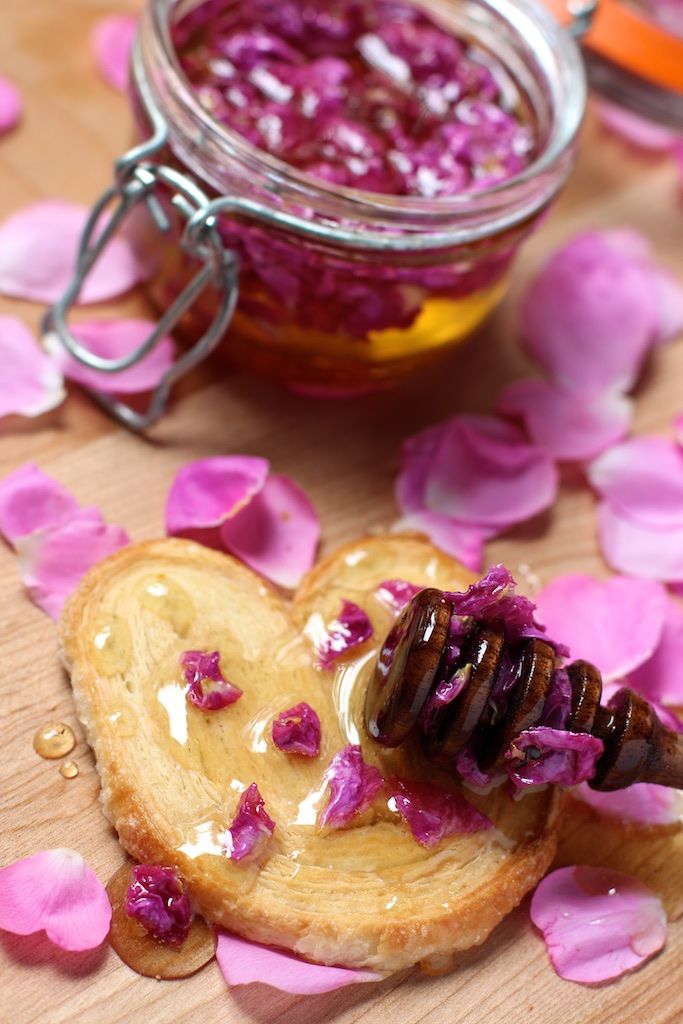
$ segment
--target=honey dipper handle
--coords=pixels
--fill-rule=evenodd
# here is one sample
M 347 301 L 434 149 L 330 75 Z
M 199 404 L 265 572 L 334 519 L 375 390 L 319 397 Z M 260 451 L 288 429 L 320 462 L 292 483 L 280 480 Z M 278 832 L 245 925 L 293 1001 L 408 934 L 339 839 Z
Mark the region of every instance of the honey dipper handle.
M 611 700 L 608 708 L 599 707 L 592 732 L 604 741 L 604 752 L 598 763 L 596 773 L 588 785 L 597 790 L 607 791 L 624 788 L 635 783 L 645 782 L 683 789 L 683 735 L 663 726 L 651 704 L 633 690 L 621 689 Z

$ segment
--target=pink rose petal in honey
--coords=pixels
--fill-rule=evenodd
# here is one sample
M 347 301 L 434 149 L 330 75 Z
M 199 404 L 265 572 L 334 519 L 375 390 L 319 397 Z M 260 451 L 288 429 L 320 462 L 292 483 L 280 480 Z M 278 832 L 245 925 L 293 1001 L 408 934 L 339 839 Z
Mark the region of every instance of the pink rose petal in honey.
M 585 984 L 597 984 L 617 977 L 639 966 L 662 948 L 666 941 L 667 924 L 665 912 L 659 897 L 635 878 L 612 870 L 580 866 L 557 869 L 541 881 L 531 901 L 531 920 L 543 933 L 551 960 L 557 973 L 565 979 Z
M 0 390 L 0 417 L 16 414 L 28 417 L 38 416 L 60 404 L 65 397 L 63 377 L 56 363 L 40 348 L 31 332 L 21 320 L 11 316 L 0 316 L 0 364 L 2 368 L 2 386 Z
M 41 530 L 18 539 L 16 545 L 22 578 L 34 602 L 55 620 L 60 616 L 65 601 L 74 590 L 87 570 L 101 560 L 129 543 L 129 537 L 121 527 L 108 525 L 96 519 L 87 510 L 61 525 L 45 530 Z
M 83 511 L 75 498 L 57 481 L 43 472 L 34 463 L 26 463 L 0 481 L 0 533 L 8 543 L 13 544 L 20 538 L 37 531 L 59 526 L 80 515 Z
M 276 826 L 274 822 L 267 812 L 264 802 L 256 783 L 252 783 L 242 794 L 231 826 L 225 834 L 226 854 L 232 861 L 254 860 L 262 854 L 268 844 Z
M 50 335 L 46 341 L 56 363 L 67 378 L 84 386 L 108 393 L 140 393 L 153 390 L 174 362 L 174 344 L 170 337 L 162 338 L 148 355 L 129 369 L 112 373 L 92 370 L 71 356 L 63 347 L 55 335 Z M 73 324 L 71 330 L 77 340 L 95 355 L 109 359 L 118 359 L 135 351 L 147 340 L 155 326 L 152 322 L 142 319 L 84 321 Z
M 263 487 L 267 478 L 269 467 L 267 460 L 257 457 L 237 455 L 202 459 L 187 464 L 178 471 L 168 494 L 166 510 L 166 526 L 168 535 L 181 535 L 190 534 L 220 526 L 246 506 Z
M 98 70 L 106 82 L 119 91 L 125 92 L 128 85 L 131 52 L 137 26 L 137 20 L 133 15 L 113 14 L 101 18 L 95 25 L 91 38 L 91 44 Z
M 327 624 L 325 634 L 318 644 L 318 661 L 321 667 L 327 670 L 332 668 L 335 661 L 349 650 L 366 642 L 373 634 L 372 624 L 365 611 L 353 602 L 343 599 L 339 614 L 336 619 Z
M 623 677 L 652 658 L 662 638 L 669 599 L 663 587 L 654 581 L 624 577 L 614 577 L 603 582 L 583 574 L 568 574 L 554 579 L 536 595 L 537 617 L 545 624 L 549 636 L 559 639 L 569 647 L 572 659 L 585 659 L 596 665 L 606 682 Z
M 619 440 L 628 432 L 632 415 L 632 402 L 622 394 L 612 390 L 584 401 L 580 394 L 564 391 L 551 383 L 539 378 L 530 378 L 515 381 L 502 391 L 498 401 L 497 412 L 520 417 L 532 441 L 549 452 L 555 459 L 584 461 L 591 459 Z
M 69 849 L 62 848 L 40 852 L 0 869 L 0 928 L 18 935 L 27 935 L 44 930 L 50 941 L 64 950 L 79 951 L 96 948 L 106 939 L 111 919 L 111 907 L 105 888 L 80 855 Z
M 23 99 L 17 87 L 4 76 L 0 76 L 0 135 L 9 131 L 17 125 L 21 119 L 23 111 Z
M 630 144 L 642 149 L 655 153 L 663 153 L 671 151 L 679 136 L 674 132 L 613 103 L 601 99 L 594 104 L 598 115 L 605 128 L 617 135 Z
M 259 983 L 293 994 L 306 995 L 322 994 L 351 984 L 381 980 L 382 976 L 369 970 L 355 969 L 314 964 L 300 959 L 290 953 L 254 943 L 224 931 L 219 931 L 216 956 L 221 971 L 227 983 L 231 986 Z
M 589 481 L 602 498 L 618 513 L 642 525 L 663 528 L 675 528 L 683 524 L 683 449 L 671 439 L 657 436 L 645 436 L 631 439 L 613 447 L 592 462 L 588 470 Z
M 409 439 L 403 444 L 401 469 L 396 486 L 397 501 L 405 515 L 425 512 L 436 513 L 487 531 L 499 531 L 535 515 L 553 503 L 557 488 L 557 471 L 547 451 L 526 442 L 520 429 L 499 419 L 479 416 L 456 416 Z
M 329 800 L 320 817 L 321 827 L 340 828 L 349 823 L 355 815 L 369 807 L 376 795 L 383 786 L 384 781 L 378 769 L 364 762 L 360 745 L 349 744 L 333 757 L 325 774 L 329 789 Z
M 12 214 L 0 224 L 0 295 L 50 304 L 61 298 L 73 276 L 78 245 L 90 211 L 85 207 L 58 200 L 48 200 L 35 203 Z M 90 273 L 78 299 L 79 304 L 94 303 L 112 298 L 127 292 L 147 276 L 149 268 L 137 256 L 129 240 L 123 234 L 112 239 Z
M 666 705 L 683 706 L 683 609 L 679 603 L 669 598 L 667 605 L 662 633 L 653 655 L 630 673 L 626 683 L 649 700 Z
M 612 569 L 626 574 L 673 583 L 680 583 L 683 579 L 683 525 L 678 527 L 662 528 L 646 524 L 614 509 L 608 502 L 602 502 L 598 508 L 598 527 L 603 556 Z
M 539 726 L 525 731 L 515 738 L 505 754 L 507 772 L 514 786 L 518 788 L 550 784 L 571 787 L 593 778 L 597 763 L 604 750 L 604 742 L 598 738 L 584 733 L 576 733 L 544 726 Z
M 456 834 L 465 834 L 490 829 L 493 823 L 459 793 L 446 790 L 426 782 L 420 782 L 397 778 L 389 783 L 389 792 L 397 811 L 407 824 L 417 842 L 430 849 L 447 837 Z
M 375 593 L 378 599 L 392 610 L 395 614 L 399 614 L 403 609 L 423 588 L 408 581 L 399 578 L 382 581 L 376 589 Z
M 628 823 L 634 823 L 645 827 L 672 825 L 683 821 L 683 792 L 666 787 L 644 783 L 632 785 L 624 789 L 611 792 L 599 792 L 593 790 L 585 783 L 577 787 L 573 795 L 578 797 L 602 815 Z
M 527 349 L 556 385 L 567 391 L 578 391 L 584 401 L 607 391 L 628 390 L 635 382 L 648 351 L 657 338 L 660 327 L 659 297 L 650 266 L 620 250 L 605 236 L 595 232 L 577 237 L 556 253 L 529 286 L 521 306 L 522 327 Z
M 303 576 L 313 565 L 320 537 L 320 520 L 307 494 L 287 476 L 274 474 L 268 477 L 261 490 L 254 494 L 249 502 L 223 523 L 220 531 L 221 541 L 227 550 L 259 573 L 281 586 L 292 589 L 297 586 Z

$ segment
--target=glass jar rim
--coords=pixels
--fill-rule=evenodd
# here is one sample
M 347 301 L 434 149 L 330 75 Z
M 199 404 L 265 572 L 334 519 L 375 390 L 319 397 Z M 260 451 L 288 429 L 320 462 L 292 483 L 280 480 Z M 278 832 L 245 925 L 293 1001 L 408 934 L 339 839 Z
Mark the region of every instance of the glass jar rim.
M 543 58 L 547 74 L 552 74 L 565 99 L 560 110 L 555 102 L 550 137 L 537 156 L 518 174 L 494 186 L 445 197 L 396 196 L 336 185 L 316 178 L 257 147 L 218 121 L 202 106 L 180 66 L 171 35 L 171 17 L 180 0 L 150 0 L 141 19 L 141 37 L 147 36 L 146 44 L 138 45 L 133 62 L 133 76 L 140 90 L 151 98 L 163 114 L 166 105 L 187 121 L 200 126 L 201 145 L 239 160 L 267 179 L 271 193 L 293 197 L 325 219 L 343 221 L 346 225 L 371 223 L 405 230 L 420 231 L 440 226 L 474 224 L 488 218 L 490 230 L 483 232 L 487 236 L 525 222 L 546 205 L 561 188 L 571 168 L 570 152 L 586 111 L 587 89 L 584 64 L 576 41 L 540 0 L 472 0 L 469 6 L 487 9 L 505 21 L 517 38 L 535 43 L 535 52 Z M 186 146 L 176 125 L 169 123 L 171 147 L 184 156 L 198 153 L 198 137 Z M 204 177 L 214 188 L 222 188 L 210 167 Z M 461 242 L 461 230 L 456 230 L 455 242 Z

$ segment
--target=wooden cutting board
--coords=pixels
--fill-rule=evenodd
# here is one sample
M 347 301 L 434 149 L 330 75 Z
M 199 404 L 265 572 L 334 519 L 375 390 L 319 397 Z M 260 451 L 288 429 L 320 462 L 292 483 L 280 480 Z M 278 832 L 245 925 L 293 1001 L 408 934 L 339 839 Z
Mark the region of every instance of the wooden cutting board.
M 436 419 L 460 411 L 490 411 L 501 385 L 526 368 L 517 343 L 515 306 L 520 287 L 551 248 L 580 229 L 631 224 L 651 237 L 660 259 L 683 275 L 683 211 L 672 162 L 635 155 L 589 121 L 583 136 L 581 160 L 563 199 L 518 264 L 511 296 L 487 328 L 437 370 L 391 394 L 344 404 L 306 403 L 255 380 L 204 368 L 148 441 L 119 430 L 75 390 L 61 409 L 38 420 L 0 423 L 0 476 L 30 458 L 73 490 L 84 504 L 98 504 L 110 521 L 124 524 L 136 540 L 162 534 L 165 493 L 176 469 L 191 458 L 234 451 L 268 456 L 276 470 L 293 475 L 311 494 L 323 519 L 325 551 L 366 531 L 388 526 L 396 516 L 392 493 L 400 439 Z M 433 1024 L 671 1024 L 683 1020 L 683 986 L 675 981 L 683 968 L 683 926 L 672 924 L 666 951 L 639 973 L 595 991 L 561 981 L 552 972 L 542 943 L 529 924 L 526 904 L 503 924 L 485 946 L 464 956 L 458 971 L 437 980 L 412 974 L 304 1000 L 258 986 L 228 992 L 215 964 L 189 980 L 162 984 L 131 973 L 107 946 L 88 954 L 57 954 L 42 937 L 17 938 L 0 932 L 0 1024 L 137 1024 L 141 1021 L 210 1024 L 377 1024 L 392 1019 Z M 116 839 L 99 810 L 97 777 L 73 710 L 69 687 L 56 658 L 55 627 L 24 595 L 13 555 L 0 547 L 0 585 L 2 589 L 0 707 L 0 865 L 46 847 L 70 845 L 81 851 L 103 880 L 123 861 Z M 97 78 L 87 43 L 94 20 L 113 9 L 101 0 L 2 0 L 0 15 L 0 70 L 23 87 L 27 109 L 23 127 L 0 142 L 0 217 L 37 198 L 57 196 L 88 204 L 109 180 L 111 160 L 127 146 L 131 124 L 126 102 Z M 489 545 L 487 560 L 507 562 L 528 590 L 568 569 L 606 575 L 597 547 L 594 502 L 578 470 L 566 470 L 559 502 L 551 511 Z M 682 410 L 683 342 L 655 351 L 637 395 L 635 431 L 667 430 L 673 415 Z M 79 776 L 70 782 L 59 776 L 58 763 L 40 760 L 31 749 L 34 730 L 51 718 L 71 723 L 77 731 Z M 31 304 L 2 302 L 0 309 L 37 325 L 41 311 Z M 111 307 L 121 315 L 145 311 L 144 299 L 132 296 Z

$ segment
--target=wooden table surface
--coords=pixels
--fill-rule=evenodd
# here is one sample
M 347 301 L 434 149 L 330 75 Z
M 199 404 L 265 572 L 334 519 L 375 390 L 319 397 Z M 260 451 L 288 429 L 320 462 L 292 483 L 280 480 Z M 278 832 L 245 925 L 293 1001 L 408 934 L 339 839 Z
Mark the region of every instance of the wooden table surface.
M 683 214 L 672 164 L 637 155 L 601 132 L 590 117 L 584 133 L 581 160 L 561 204 L 524 252 L 509 299 L 485 330 L 434 372 L 390 395 L 343 404 L 304 403 L 262 382 L 206 367 L 147 442 L 121 431 L 75 390 L 62 408 L 37 420 L 0 423 L 0 476 L 30 458 L 71 488 L 83 503 L 100 505 L 109 521 L 124 524 L 135 540 L 162 534 L 165 494 L 176 468 L 190 459 L 228 451 L 269 456 L 276 470 L 291 474 L 311 493 L 323 520 L 325 552 L 367 530 L 388 526 L 396 515 L 391 492 L 401 438 L 435 419 L 460 411 L 489 411 L 502 384 L 525 370 L 516 335 L 515 306 L 519 288 L 549 250 L 580 229 L 625 224 L 642 229 L 652 240 L 662 261 L 683 274 Z M 215 965 L 188 980 L 164 984 L 133 975 L 107 946 L 88 954 L 57 954 L 42 937 L 17 938 L 0 932 L 0 1024 L 90 1024 L 188 1022 L 207 1024 L 352 1024 L 399 1019 L 405 1024 L 504 1024 L 663 1024 L 683 1021 L 683 926 L 672 924 L 666 951 L 644 969 L 610 986 L 594 990 L 563 982 L 554 975 L 524 906 L 504 922 L 484 948 L 465 955 L 458 970 L 438 980 L 411 974 L 310 999 L 298 999 L 257 985 L 229 993 Z M 97 777 L 73 710 L 69 687 L 56 658 L 55 627 L 24 595 L 13 554 L 0 547 L 1 622 L 0 783 L 0 865 L 49 846 L 71 845 L 81 851 L 103 880 L 108 878 L 123 857 L 99 809 Z M 127 145 L 131 124 L 126 102 L 97 78 L 87 43 L 94 19 L 113 9 L 101 0 L 2 0 L 0 15 L 0 70 L 21 85 L 26 99 L 25 123 L 0 143 L 0 217 L 41 196 L 89 203 L 109 179 L 111 159 Z M 570 569 L 606 575 L 596 541 L 594 501 L 577 471 L 565 471 L 559 502 L 551 511 L 490 544 L 486 557 L 544 581 Z M 665 429 L 682 406 L 683 340 L 655 352 L 637 395 L 635 432 Z M 57 763 L 40 760 L 31 749 L 34 730 L 50 718 L 72 723 L 80 739 L 74 755 L 82 772 L 73 782 L 59 776 Z M 41 311 L 31 304 L 1 301 L 0 312 L 17 314 L 36 326 Z M 144 298 L 134 295 L 111 306 L 120 314 L 144 311 Z

